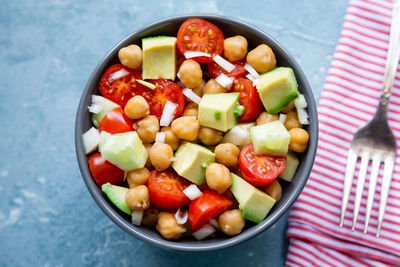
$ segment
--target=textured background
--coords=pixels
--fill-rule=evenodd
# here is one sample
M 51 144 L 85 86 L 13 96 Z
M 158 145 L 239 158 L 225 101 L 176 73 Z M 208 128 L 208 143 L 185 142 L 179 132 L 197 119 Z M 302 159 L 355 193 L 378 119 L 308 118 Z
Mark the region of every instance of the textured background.
M 114 44 L 136 29 L 159 19 L 174 15 L 199 12 L 221 14 L 243 20 L 258 27 L 273 36 L 293 54 L 303 68 L 318 99 L 339 34 L 347 2 L 343 0 L 237 1 L 217 1 L 209 0 L 199 1 L 173 0 L 159 1 L 76 1 L 60 0 L 31 1 L 25 0 L 15 1 L 1 0 L 0 5 L 0 212 L 0 266 L 16 266 L 20 265 L 47 266 L 117 265 L 121 266 L 134 265 L 162 266 L 208 265 L 231 266 L 252 264 L 262 266 L 280 266 L 284 265 L 287 248 L 285 237 L 288 216 L 283 217 L 276 225 L 252 240 L 236 247 L 217 252 L 196 255 L 170 252 L 142 243 L 124 232 L 108 219 L 96 205 L 85 187 L 76 162 L 73 137 L 75 114 L 81 93 L 91 72 L 99 61 Z

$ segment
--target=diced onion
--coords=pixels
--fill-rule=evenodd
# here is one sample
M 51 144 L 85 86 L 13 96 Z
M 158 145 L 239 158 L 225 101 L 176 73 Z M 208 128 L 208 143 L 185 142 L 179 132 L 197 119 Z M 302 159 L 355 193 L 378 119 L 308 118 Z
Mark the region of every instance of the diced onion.
M 153 90 L 153 89 L 157 88 L 155 87 L 157 86 L 149 82 L 143 80 L 137 79 L 136 81 L 141 84 Z
M 224 137 L 222 141 L 222 143 L 231 143 L 238 146 L 243 145 L 245 141 L 248 137 L 249 136 L 249 132 L 245 130 L 238 126 L 234 126 Z
M 235 65 L 234 65 L 220 56 L 219 55 L 215 55 L 213 58 L 214 61 L 221 67 L 229 73 L 232 72 L 235 67 Z
M 110 138 L 111 134 L 105 131 L 101 131 L 100 133 L 99 144 L 99 150 L 101 153 L 101 149 L 102 147 L 106 142 L 109 136 Z
M 97 122 L 98 121 L 93 118 L 92 119 L 92 122 L 95 127 L 98 128 L 99 128 L 99 123 Z
M 283 125 L 285 123 L 287 116 L 286 114 L 280 114 L 279 119 L 282 123 Z
M 297 110 L 298 109 L 303 109 L 307 107 L 307 103 L 303 94 L 299 94 L 298 98 L 296 98 L 294 103 Z
M 143 210 L 132 210 L 132 224 L 137 225 L 135 226 L 140 226 L 141 224 L 144 212 Z
M 82 139 L 85 153 L 88 154 L 94 151 L 98 148 L 100 138 L 98 129 L 91 127 L 90 129 L 83 134 L 82 135 Z
M 130 73 L 124 69 L 120 69 L 120 70 L 113 73 L 109 76 L 108 81 L 110 83 L 114 82 L 113 81 L 128 75 Z
M 249 73 L 249 74 L 255 78 L 259 78 L 260 76 L 256 70 L 250 65 L 247 62 L 244 67 Z
M 257 78 L 253 81 L 253 86 L 257 86 L 259 84 L 260 80 L 261 79 Z
M 207 57 L 211 57 L 211 54 L 199 51 L 186 51 L 184 54 L 185 58 L 188 59 L 196 57 L 200 57 L 202 56 Z
M 191 184 L 191 185 L 184 189 L 183 192 L 190 200 L 193 200 L 201 196 L 202 194 L 202 193 L 199 189 L 195 184 Z
M 96 114 L 102 111 L 103 107 L 101 105 L 94 103 L 92 103 L 91 106 L 88 106 L 89 113 L 90 111 L 91 113 Z
M 254 81 L 255 79 L 249 72 L 248 75 L 247 73 L 245 77 L 251 81 Z
M 165 141 L 165 133 L 163 132 L 158 132 L 157 134 L 156 132 L 155 142 L 164 143 Z
M 197 104 L 199 104 L 201 100 L 201 98 L 190 89 L 188 88 L 184 88 L 186 89 L 182 89 L 184 90 L 182 91 L 185 96 L 192 101 Z
M 103 103 L 104 99 L 102 96 L 96 95 L 92 95 L 92 100 L 91 98 L 92 103 L 98 104 L 101 105 Z
M 296 107 L 299 121 L 302 125 L 308 125 L 309 123 L 308 116 L 309 118 L 307 111 L 303 108 L 297 109 Z
M 175 214 L 175 217 L 178 223 L 182 225 L 186 223 L 188 218 L 188 211 L 186 210 L 183 211 L 180 209 L 179 208 Z
M 234 80 L 234 78 L 226 76 L 225 74 L 221 74 L 215 78 L 215 81 L 222 86 L 228 89 L 230 89 Z
M 214 228 L 218 230 L 220 229 L 218 220 L 215 218 L 213 218 L 209 220 L 209 224 L 214 227 Z
M 211 235 L 217 231 L 209 224 L 207 224 L 203 226 L 203 227 L 196 231 L 191 234 L 198 240 L 201 240 Z
M 177 107 L 177 105 L 167 100 L 166 104 L 165 104 L 164 108 L 160 121 L 160 126 L 169 126 L 171 122 L 172 122 L 174 117 L 174 113 Z

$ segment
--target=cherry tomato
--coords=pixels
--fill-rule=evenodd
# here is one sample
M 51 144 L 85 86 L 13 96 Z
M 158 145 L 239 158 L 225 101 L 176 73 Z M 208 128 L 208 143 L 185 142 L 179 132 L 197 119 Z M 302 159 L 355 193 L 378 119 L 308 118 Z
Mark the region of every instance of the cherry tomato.
M 124 113 L 124 112 L 121 107 L 117 107 L 107 112 L 104 117 L 101 121 L 99 127 L 99 131 L 105 131 L 111 134 L 123 133 L 126 132 L 133 131 L 133 123 Z
M 201 19 L 193 18 L 187 20 L 183 23 L 179 29 L 177 36 L 177 46 L 179 50 L 183 55 L 187 51 L 198 51 L 207 53 L 211 54 L 212 57 L 197 57 L 191 58 L 199 62 L 204 63 L 213 62 L 212 56 L 220 55 L 223 49 L 224 39 L 223 34 L 220 29 L 213 24 L 207 21 Z
M 230 62 L 236 67 L 230 72 L 228 72 L 224 70 L 221 66 L 214 62 L 208 63 L 207 66 L 209 72 L 211 76 L 211 77 L 215 78 L 221 74 L 222 73 L 229 77 L 240 77 L 245 76 L 247 72 L 244 66 L 246 64 L 245 60 L 234 62 Z
M 234 82 L 231 88 L 231 92 L 240 92 L 240 96 L 239 103 L 245 107 L 243 114 L 239 118 L 238 116 L 238 121 L 243 122 L 250 122 L 255 120 L 262 112 L 264 108 L 256 88 L 253 85 L 252 81 L 248 80 L 249 79 L 238 77 Z
M 190 200 L 183 192 L 186 187 L 190 185 L 190 182 L 183 178 L 178 175 L 175 171 L 171 169 L 166 170 L 162 171 L 153 170 L 150 175 L 147 186 L 149 191 L 151 203 L 158 208 L 168 210 L 181 208 L 183 206 Z
M 220 195 L 214 191 L 208 189 L 203 192 L 202 196 L 195 199 L 190 203 L 188 212 L 189 220 L 192 229 L 195 231 L 207 224 L 209 220 L 219 215 L 228 209 L 233 205 L 233 202 L 226 197 L 222 195 Z
M 136 83 L 136 79 L 142 79 L 141 73 L 139 71 L 131 69 L 126 67 L 121 64 L 117 64 L 111 66 L 106 70 L 101 79 L 99 85 L 99 89 L 102 95 L 106 98 L 124 107 L 129 99 L 135 95 L 135 91 L 140 88 L 145 87 L 137 82 Z M 123 76 L 118 78 L 119 75 L 123 75 Z
M 244 179 L 250 183 L 256 186 L 263 186 L 267 185 L 271 183 L 282 173 L 286 166 L 287 160 L 287 156 L 256 155 L 254 151 L 253 145 L 250 143 L 243 148 L 240 154 L 239 159 L 239 167 Z
M 106 160 L 101 156 L 100 152 L 95 152 L 88 156 L 88 162 L 89 168 L 96 183 L 100 187 L 104 184 L 108 182 L 114 185 L 118 185 L 122 184 L 124 177 L 124 171 L 120 169 L 116 166 Z

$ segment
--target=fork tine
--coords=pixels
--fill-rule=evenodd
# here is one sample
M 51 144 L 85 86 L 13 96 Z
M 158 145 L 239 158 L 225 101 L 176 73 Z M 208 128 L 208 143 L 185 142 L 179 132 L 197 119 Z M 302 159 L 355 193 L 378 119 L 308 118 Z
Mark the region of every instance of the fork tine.
M 380 232 L 383 220 L 383 218 L 387 201 L 388 193 L 392 176 L 392 174 L 394 166 L 394 156 L 392 155 L 388 155 L 385 157 L 384 164 L 384 172 L 382 182 L 379 211 L 378 220 L 378 225 L 377 232 L 376 236 L 379 237 Z
M 367 151 L 363 151 L 361 157 L 361 164 L 357 181 L 356 193 L 355 200 L 353 215 L 353 219 L 352 230 L 354 231 L 359 211 L 360 204 L 365 181 L 368 164 L 370 159 L 369 154 L 371 154 Z
M 373 201 L 375 193 L 376 183 L 379 170 L 379 167 L 381 162 L 381 158 L 380 154 L 374 154 L 372 158 L 372 164 L 371 175 L 369 184 L 367 204 L 366 210 L 364 230 L 364 235 L 365 233 L 366 235 L 369 222 L 372 206 Z
M 344 183 L 343 193 L 341 210 L 340 227 L 342 227 L 348 202 L 348 200 L 350 192 L 352 179 L 353 179 L 354 171 L 357 159 L 357 155 L 354 150 L 354 149 L 350 148 L 348 155 L 346 170 L 345 176 Z

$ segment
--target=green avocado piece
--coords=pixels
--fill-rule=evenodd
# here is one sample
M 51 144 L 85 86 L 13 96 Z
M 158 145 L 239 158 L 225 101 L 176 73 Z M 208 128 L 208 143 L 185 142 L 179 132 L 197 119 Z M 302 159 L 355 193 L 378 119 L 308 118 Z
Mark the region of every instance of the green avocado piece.
M 291 182 L 296 172 L 297 168 L 299 164 L 299 160 L 295 154 L 293 152 L 289 151 L 287 155 L 287 162 L 286 166 L 284 170 L 279 177 L 289 182 Z
M 102 108 L 100 112 L 92 115 L 92 118 L 99 124 L 106 114 L 109 111 L 117 107 L 119 107 L 119 105 L 101 96 L 97 95 L 95 97 L 95 104 L 100 105 Z
M 268 72 L 261 75 L 260 80 L 256 87 L 258 91 L 263 104 L 269 114 L 275 114 L 279 112 L 285 108 L 289 103 L 297 98 L 299 94 L 298 89 L 298 85 L 294 73 L 292 69 L 287 67 L 280 67 Z
M 174 156 L 176 159 L 172 164 L 172 168 L 181 176 L 198 185 L 201 185 L 205 180 L 205 171 L 207 166 L 215 161 L 215 154 L 208 149 L 200 145 L 188 142 L 184 142 L 176 151 Z
M 283 156 L 287 154 L 290 140 L 290 134 L 284 126 L 280 120 L 261 125 L 252 127 L 250 129 L 250 135 L 254 150 L 256 154 L 265 154 L 272 155 Z
M 151 37 L 142 39 L 143 57 L 143 63 L 142 67 L 143 71 L 143 79 L 155 79 L 162 78 L 166 79 L 175 80 L 176 72 L 176 38 L 167 36 L 158 36 L 156 37 Z
M 129 215 L 131 215 L 131 210 L 127 205 L 125 200 L 126 196 L 127 193 L 129 189 L 124 187 L 118 186 L 113 185 L 109 183 L 107 183 L 102 185 L 102 190 L 108 197 L 112 203 L 116 206 L 122 211 Z
M 240 177 L 232 173 L 231 174 L 232 180 L 232 184 L 230 188 L 231 191 L 239 203 L 239 208 L 243 217 L 247 219 L 256 223 L 260 222 L 264 219 L 275 203 L 275 199 L 269 196 Z
M 237 124 L 238 111 L 239 103 L 239 93 L 221 93 L 217 94 L 204 94 L 199 104 L 198 115 L 199 124 L 208 127 L 222 131 L 226 131 L 230 129 Z
M 134 169 L 143 168 L 145 165 L 148 155 L 147 151 L 142 142 L 135 131 L 133 131 L 124 133 L 114 134 L 106 138 L 105 143 L 101 147 L 101 154 L 103 158 L 125 171 L 129 171 Z

